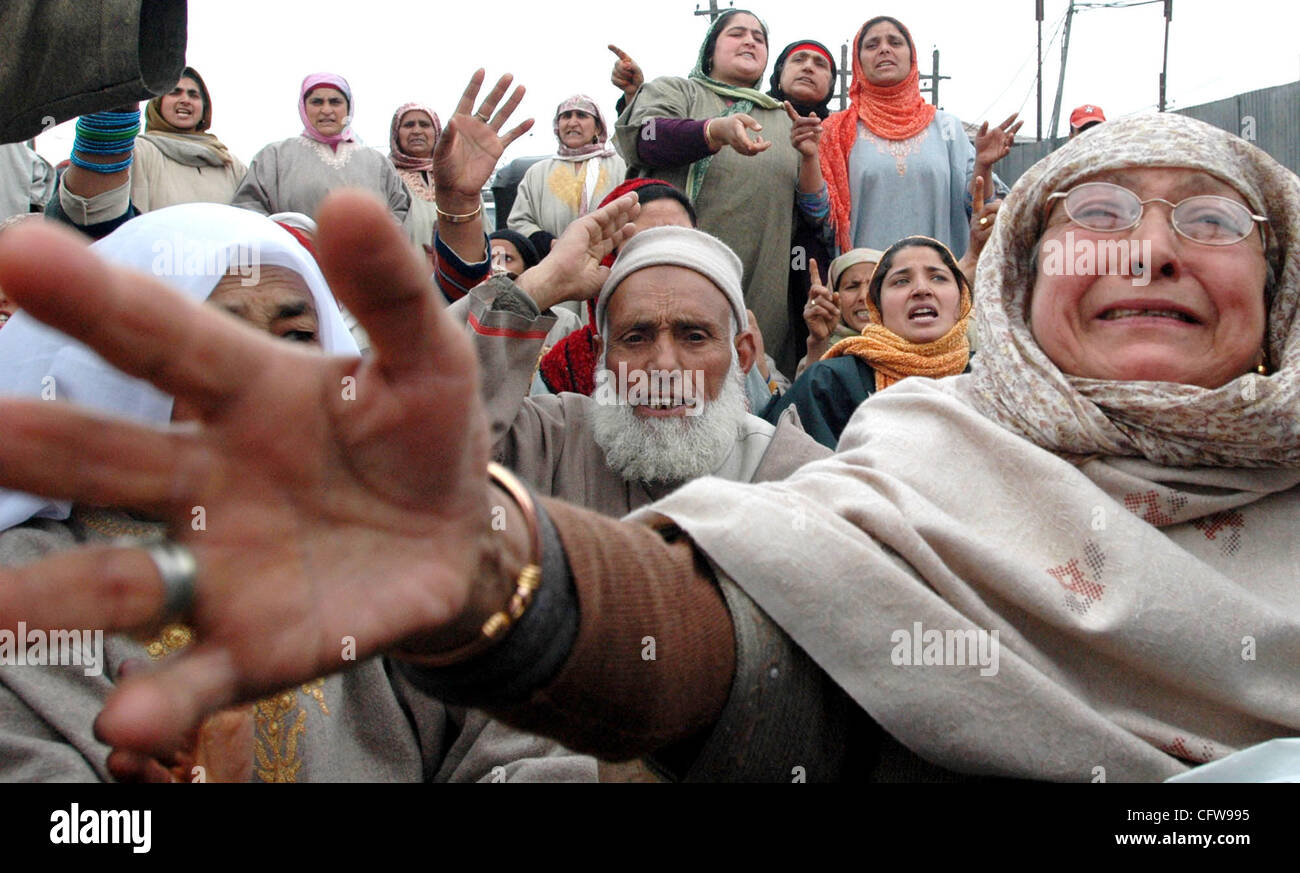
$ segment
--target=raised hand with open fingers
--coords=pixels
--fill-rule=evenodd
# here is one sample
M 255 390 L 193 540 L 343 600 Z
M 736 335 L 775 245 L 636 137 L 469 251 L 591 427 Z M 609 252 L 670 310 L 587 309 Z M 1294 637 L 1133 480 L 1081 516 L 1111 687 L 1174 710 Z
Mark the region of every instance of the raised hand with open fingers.
M 601 264 L 605 256 L 619 247 L 636 231 L 633 222 L 640 210 L 635 192 L 631 192 L 570 223 L 561 236 L 552 243 L 552 249 L 537 266 L 524 272 L 516 283 L 528 293 L 543 311 L 558 303 L 570 300 L 585 300 L 596 297 L 609 274 L 609 268 Z
M 437 142 L 433 156 L 433 170 L 440 208 L 453 213 L 469 204 L 470 209 L 476 208 L 483 187 L 491 177 L 504 150 L 533 126 L 533 119 L 527 119 L 503 134 L 502 129 L 523 98 L 525 91 L 523 86 L 517 86 L 503 105 L 501 101 L 513 80 L 509 74 L 503 75 L 484 98 L 477 111 L 473 107 L 486 76 L 484 69 L 478 69 L 473 75 Z
M 491 530 L 490 503 L 509 504 L 487 485 L 488 432 L 479 394 L 475 357 L 461 326 L 444 316 L 423 264 L 381 202 L 364 192 L 342 191 L 328 196 L 318 211 L 317 255 L 332 289 L 371 335 L 372 358 L 333 358 L 274 340 L 179 295 L 157 279 L 105 263 L 74 234 L 46 226 L 18 228 L 0 236 L 0 283 L 28 313 L 90 346 L 117 368 L 153 383 L 197 411 L 199 420 L 164 430 L 95 416 L 63 402 L 0 401 L 0 486 L 78 502 L 140 509 L 168 523 L 171 537 L 192 551 L 198 566 L 195 598 L 189 615 L 198 643 L 144 678 L 128 677 L 111 697 L 96 725 L 100 738 L 110 745 L 160 756 L 181 747 L 203 714 L 357 663 L 344 655 L 344 638 L 355 641 L 357 660 L 399 643 L 437 649 L 458 643 L 480 605 L 500 608 L 513 586 L 508 571 L 492 570 L 528 551 L 521 521 L 502 533 Z M 166 598 L 158 567 L 142 548 L 94 547 L 65 552 L 22 567 L 0 570 L 0 626 L 94 627 L 112 631 L 149 626 L 160 618 Z M 205 530 L 189 526 L 194 506 L 205 508 Z
M 990 168 L 1008 154 L 1014 142 L 1014 136 L 1024 122 L 1016 120 L 1018 113 L 1014 113 L 997 126 L 991 129 L 987 121 L 982 124 L 975 137 L 976 166 L 985 169 Z

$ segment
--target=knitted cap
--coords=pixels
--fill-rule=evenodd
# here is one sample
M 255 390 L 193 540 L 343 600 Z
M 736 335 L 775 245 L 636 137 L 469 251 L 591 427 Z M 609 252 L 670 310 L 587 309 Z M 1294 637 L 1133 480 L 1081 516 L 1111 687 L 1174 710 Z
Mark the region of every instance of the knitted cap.
M 606 333 L 608 301 L 620 284 L 632 273 L 651 266 L 668 265 L 683 267 L 699 273 L 712 281 L 727 298 L 735 316 L 738 329 L 743 329 L 747 322 L 747 318 L 742 286 L 743 267 L 741 261 L 727 245 L 709 234 L 695 229 L 664 225 L 639 232 L 623 246 L 597 299 L 595 315 L 597 332 L 602 335 Z

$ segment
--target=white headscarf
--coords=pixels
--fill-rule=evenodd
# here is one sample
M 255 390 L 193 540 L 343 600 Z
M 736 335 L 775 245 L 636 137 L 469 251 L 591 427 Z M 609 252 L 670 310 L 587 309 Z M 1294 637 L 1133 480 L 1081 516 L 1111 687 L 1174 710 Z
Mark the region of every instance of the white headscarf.
M 240 263 L 288 268 L 302 277 L 311 291 L 318 317 L 320 342 L 326 354 L 355 355 L 358 351 L 339 313 L 338 306 L 313 258 L 289 233 L 265 217 L 244 209 L 212 203 L 189 203 L 154 211 L 133 219 L 91 247 L 102 259 L 154 275 L 195 301 L 204 301 L 233 264 L 236 274 Z M 140 422 L 158 424 L 170 421 L 173 399 L 145 381 L 125 375 L 81 343 L 19 311 L 0 332 L 0 395 L 54 398 Z M 0 532 L 34 517 L 67 519 L 71 504 L 0 488 Z

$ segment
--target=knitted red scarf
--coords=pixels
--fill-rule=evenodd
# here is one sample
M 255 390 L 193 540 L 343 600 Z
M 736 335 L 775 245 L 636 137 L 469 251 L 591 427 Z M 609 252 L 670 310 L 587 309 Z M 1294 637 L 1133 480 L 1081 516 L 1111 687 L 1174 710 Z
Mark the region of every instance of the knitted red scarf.
M 915 136 L 925 129 L 934 118 L 935 107 L 922 100 L 919 88 L 919 71 L 914 44 L 909 31 L 903 28 L 903 34 L 913 49 L 908 77 L 894 86 L 875 86 L 868 82 L 862 69 L 857 48 L 864 36 L 865 24 L 854 39 L 849 107 L 828 117 L 824 123 L 820 147 L 820 163 L 829 191 L 837 244 L 842 252 L 853 248 L 850 238 L 851 194 L 848 172 L 849 157 L 857 137 L 857 125 L 859 120 L 875 135 L 888 140 L 903 140 Z

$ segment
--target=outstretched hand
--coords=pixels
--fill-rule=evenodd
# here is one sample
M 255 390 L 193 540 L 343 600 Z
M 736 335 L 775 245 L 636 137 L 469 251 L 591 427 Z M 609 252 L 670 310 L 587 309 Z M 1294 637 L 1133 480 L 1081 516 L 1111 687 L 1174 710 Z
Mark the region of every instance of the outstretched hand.
M 48 226 L 19 227 L 0 236 L 0 284 L 31 315 L 87 344 L 122 371 L 147 380 L 198 410 L 199 421 L 163 430 L 93 415 L 66 404 L 31 400 L 0 400 L 0 486 L 87 504 L 135 508 L 167 522 L 171 538 L 190 547 L 199 565 L 196 598 L 189 617 L 198 642 L 144 678 L 129 677 L 116 689 L 96 724 L 107 744 L 160 756 L 180 747 L 203 714 L 338 670 L 395 645 L 428 650 L 448 647 L 447 634 L 461 634 L 484 594 L 484 567 L 517 553 L 522 523 L 494 534 L 489 523 L 488 427 L 479 395 L 475 357 L 463 330 L 443 314 L 423 264 L 383 204 L 364 191 L 330 194 L 318 211 L 317 255 L 332 289 L 368 332 L 375 352 L 369 359 L 330 357 L 274 340 L 178 294 L 156 278 L 107 264 L 72 233 Z M 124 630 L 149 626 L 159 619 L 165 597 L 158 570 L 141 548 L 87 547 L 0 572 L 0 625 Z M 205 509 L 205 530 L 191 527 L 194 507 Z
M 609 254 L 620 246 L 637 231 L 632 223 L 641 210 L 634 191 L 606 205 L 571 222 L 560 237 L 553 241 L 551 250 L 537 266 L 525 271 L 516 283 L 530 295 L 542 311 L 567 300 L 587 300 L 598 294 L 611 270 L 600 263 Z
M 719 149 L 724 146 L 730 146 L 739 154 L 751 156 L 766 150 L 771 146 L 771 142 L 759 137 L 751 139 L 747 132 L 751 130 L 757 132 L 762 130 L 762 125 L 751 116 L 742 113 L 736 115 L 717 117 L 706 121 L 705 137 L 711 148 Z
M 1008 154 L 1014 142 L 1014 136 L 1024 122 L 1016 120 L 1018 113 L 1014 113 L 997 126 L 991 129 L 987 121 L 982 124 L 975 136 L 976 166 L 983 169 L 990 168 Z

